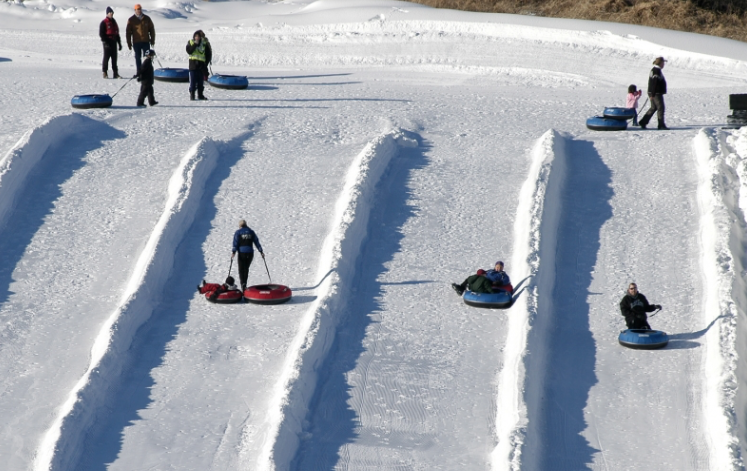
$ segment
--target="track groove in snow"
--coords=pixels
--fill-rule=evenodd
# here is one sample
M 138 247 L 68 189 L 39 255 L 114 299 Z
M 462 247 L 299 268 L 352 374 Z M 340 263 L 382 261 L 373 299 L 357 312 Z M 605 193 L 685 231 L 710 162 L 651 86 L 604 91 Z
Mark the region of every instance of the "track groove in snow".
M 137 330 L 150 316 L 152 309 L 172 269 L 174 249 L 194 219 L 196 208 L 201 198 L 205 182 L 215 165 L 218 153 L 214 143 L 207 138 L 195 144 L 182 159 L 169 181 L 166 206 L 140 255 L 117 308 L 103 325 L 91 349 L 91 358 L 86 371 L 69 393 L 66 401 L 58 408 L 56 418 L 42 440 L 34 460 L 34 470 L 41 471 L 69 468 L 79 457 L 86 431 L 99 413 L 100 404 L 105 399 L 108 386 L 121 372 L 122 365 Z
M 299 436 L 308 405 L 315 388 L 317 371 L 329 349 L 338 323 L 343 313 L 339 311 L 345 304 L 349 295 L 349 283 L 353 279 L 361 245 L 365 239 L 370 210 L 375 188 L 393 156 L 397 154 L 399 145 L 414 145 L 401 131 L 388 131 L 369 143 L 360 153 L 349 168 L 343 190 L 337 201 L 331 230 L 325 240 L 322 250 L 322 257 L 317 271 L 318 277 L 324 280 L 316 290 L 318 297 L 304 315 L 299 329 L 288 351 L 281 375 L 275 387 L 275 393 L 266 412 L 270 428 L 256 467 L 261 470 L 287 470 L 298 447 Z

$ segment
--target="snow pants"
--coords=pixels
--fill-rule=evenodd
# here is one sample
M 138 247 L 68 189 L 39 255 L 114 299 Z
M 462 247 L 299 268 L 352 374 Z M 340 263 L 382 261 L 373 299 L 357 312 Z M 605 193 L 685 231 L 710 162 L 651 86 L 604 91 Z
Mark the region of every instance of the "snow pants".
M 154 97 L 154 93 L 153 84 L 148 84 L 141 82 L 141 88 L 137 103 L 137 106 L 143 106 L 147 96 L 149 105 L 152 106 L 156 104 L 156 101 Z
M 246 288 L 248 276 L 248 271 L 251 264 L 253 260 L 254 252 L 238 252 L 238 267 L 240 283 L 242 291 Z
M 661 127 L 665 125 L 664 116 L 665 111 L 665 107 L 663 95 L 659 94 L 655 94 L 651 99 L 651 105 L 649 109 L 641 119 L 640 118 L 639 124 L 642 126 L 646 126 L 652 118 L 654 113 L 658 114 L 657 115 L 658 121 L 658 126 Z
M 108 68 L 109 60 L 111 59 L 112 68 L 114 76 L 118 75 L 118 71 L 117 58 L 118 58 L 117 45 L 116 41 L 104 41 L 103 44 L 104 52 L 102 66 L 102 72 L 108 72 Z

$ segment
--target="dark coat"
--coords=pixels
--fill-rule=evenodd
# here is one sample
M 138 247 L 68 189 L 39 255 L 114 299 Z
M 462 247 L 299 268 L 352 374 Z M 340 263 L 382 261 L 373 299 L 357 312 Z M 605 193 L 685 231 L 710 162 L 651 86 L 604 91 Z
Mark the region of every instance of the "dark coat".
M 620 306 L 621 314 L 627 318 L 646 313 L 655 311 L 658 308 L 654 305 L 651 305 L 643 294 L 639 292 L 635 297 L 627 294 L 621 299 Z
M 257 247 L 258 251 L 262 254 L 263 250 L 256 234 L 253 230 L 247 227 L 243 227 L 235 232 L 233 240 L 233 247 L 232 252 L 249 253 L 253 253 L 253 245 Z
M 114 18 L 109 19 L 107 16 L 100 24 L 99 31 L 99 35 L 102 42 L 109 43 L 110 46 L 117 43 L 121 49 L 121 38 L 119 32 L 118 24 Z M 107 20 L 114 24 L 112 28 L 115 32 L 114 34 L 110 35 L 107 34 Z
M 155 45 L 155 29 L 152 21 L 150 17 L 144 14 L 139 19 L 136 14 L 129 18 L 126 27 L 126 39 L 129 48 L 132 48 L 133 43 L 141 43 L 146 42 L 153 46 Z
M 143 84 L 149 85 L 153 85 L 154 81 L 154 69 L 151 57 L 147 57 L 142 63 L 139 77 L 139 81 Z
M 652 68 L 649 77 L 647 93 L 650 96 L 657 94 L 662 94 L 662 95 L 667 93 L 667 85 L 666 80 L 664 76 L 660 67 L 656 66 Z

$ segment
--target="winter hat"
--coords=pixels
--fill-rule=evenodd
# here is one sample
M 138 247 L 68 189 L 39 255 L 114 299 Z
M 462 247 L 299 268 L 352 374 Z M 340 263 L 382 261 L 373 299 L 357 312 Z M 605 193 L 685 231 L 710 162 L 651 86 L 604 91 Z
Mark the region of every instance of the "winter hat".
M 134 7 L 135 10 L 142 9 L 141 5 L 138 3 L 139 4 L 135 4 Z
M 115 12 L 113 10 L 109 5 L 106 9 L 106 14 L 113 13 Z
M 477 275 L 481 275 L 481 276 L 486 274 L 486 271 L 482 269 L 478 269 L 477 271 Z
M 156 54 L 155 50 L 151 49 L 147 50 L 144 53 L 146 57 L 155 56 Z

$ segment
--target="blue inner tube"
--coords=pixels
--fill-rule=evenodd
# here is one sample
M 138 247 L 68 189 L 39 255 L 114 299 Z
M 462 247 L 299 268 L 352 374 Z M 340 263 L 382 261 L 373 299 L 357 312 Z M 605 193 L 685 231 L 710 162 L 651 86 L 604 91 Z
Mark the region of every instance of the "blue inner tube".
M 627 121 L 625 120 L 608 118 L 604 117 L 597 116 L 587 119 L 586 124 L 587 128 L 598 131 L 619 131 L 627 129 Z
M 603 113 L 603 118 L 609 118 L 619 120 L 627 120 L 632 119 L 636 116 L 636 112 L 634 108 L 611 107 L 606 107 Z
M 621 332 L 618 339 L 620 344 L 626 347 L 634 349 L 656 349 L 664 347 L 668 344 L 669 338 L 665 332 L 655 330 L 637 329 L 629 329 Z
M 154 79 L 156 80 L 168 82 L 189 82 L 189 70 L 181 68 L 159 68 L 154 71 Z
M 75 108 L 79 109 L 102 108 L 110 107 L 113 103 L 112 97 L 107 94 L 92 94 L 90 95 L 76 95 L 71 100 L 71 105 Z
M 463 294 L 463 299 L 466 304 L 475 307 L 490 308 L 505 309 L 511 307 L 513 301 L 512 298 L 512 294 L 506 291 L 500 290 L 494 293 L 476 293 L 468 290 Z
M 228 89 L 245 89 L 249 86 L 247 76 L 226 75 L 216 74 L 209 77 L 208 82 L 213 87 Z

